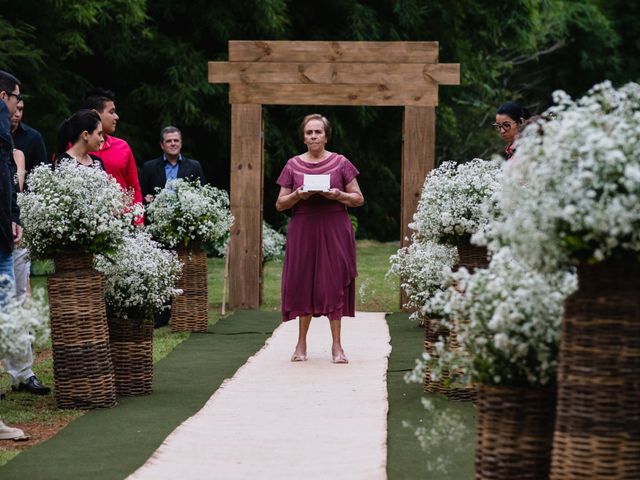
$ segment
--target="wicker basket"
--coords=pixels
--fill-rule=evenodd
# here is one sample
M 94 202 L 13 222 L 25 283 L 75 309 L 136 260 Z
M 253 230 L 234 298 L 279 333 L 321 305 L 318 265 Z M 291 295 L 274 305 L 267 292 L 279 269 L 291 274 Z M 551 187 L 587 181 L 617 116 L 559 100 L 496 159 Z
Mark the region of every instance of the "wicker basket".
M 451 400 L 462 401 L 475 401 L 476 393 L 474 386 L 470 385 L 447 385 L 450 377 L 449 372 L 442 372 L 441 378 L 435 381 L 431 379 L 431 373 L 428 367 L 425 369 L 424 386 L 424 391 L 432 393 L 437 393 L 442 394 Z M 450 330 L 440 324 L 437 320 L 431 319 L 425 319 L 425 351 L 434 359 L 438 354 L 435 345 L 440 337 L 450 340 L 448 344 L 451 349 L 456 349 L 460 348 L 454 336 L 451 336 Z
M 463 240 L 459 240 L 457 244 L 457 249 L 459 261 L 455 268 L 456 270 L 461 267 L 464 267 L 472 273 L 477 268 L 486 268 L 489 263 L 489 258 L 487 248 L 471 244 L 470 239 L 469 238 Z
M 56 272 L 48 278 L 48 294 L 49 298 L 56 402 L 59 408 L 71 408 L 90 409 L 112 407 L 116 402 L 114 373 L 110 350 L 104 298 L 104 276 L 92 268 L 92 254 L 78 254 L 55 257 Z
M 136 396 L 150 394 L 152 390 L 153 372 L 153 322 L 138 318 L 122 318 L 109 314 L 107 319 L 108 321 L 111 353 L 113 360 L 115 374 L 116 394 L 123 396 Z
M 502 387 L 479 385 L 477 399 L 477 424 L 475 462 L 475 480 L 539 480 L 548 478 L 550 468 L 556 393 L 554 388 Z
M 173 300 L 171 315 L 171 331 L 176 332 L 180 331 L 205 332 L 208 327 L 208 298 L 206 254 L 199 244 L 193 244 L 192 248 L 188 249 L 180 248 L 177 251 L 179 259 L 184 264 L 182 274 L 176 285 L 177 288 L 182 289 L 183 293 Z
M 640 479 L 640 266 L 634 257 L 608 261 L 594 265 L 582 265 L 578 267 L 579 290 L 567 299 L 562 329 L 558 378 L 558 404 L 551 478 L 557 480 L 585 478 L 612 479 Z

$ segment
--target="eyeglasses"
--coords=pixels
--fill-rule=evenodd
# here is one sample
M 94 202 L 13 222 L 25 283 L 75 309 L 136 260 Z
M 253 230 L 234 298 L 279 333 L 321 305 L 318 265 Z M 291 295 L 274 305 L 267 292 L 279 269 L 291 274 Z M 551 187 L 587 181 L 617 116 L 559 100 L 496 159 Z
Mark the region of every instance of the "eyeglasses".
M 512 123 L 510 122 L 506 122 L 502 123 L 493 123 L 492 126 L 494 129 L 498 131 L 501 130 L 509 131 L 511 129 Z
M 16 97 L 16 101 L 19 102 L 23 100 L 23 98 L 21 94 L 17 94 L 10 92 L 5 92 L 8 96 L 12 96 Z

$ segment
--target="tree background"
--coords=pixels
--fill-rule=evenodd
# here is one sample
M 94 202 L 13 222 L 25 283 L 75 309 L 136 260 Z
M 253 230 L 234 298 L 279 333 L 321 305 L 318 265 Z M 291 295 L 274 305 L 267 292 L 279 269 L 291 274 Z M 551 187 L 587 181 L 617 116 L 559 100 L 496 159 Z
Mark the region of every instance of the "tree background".
M 130 142 L 139 165 L 159 155 L 158 138 L 160 128 L 171 123 L 183 130 L 183 153 L 202 162 L 208 181 L 221 188 L 229 188 L 230 120 L 227 86 L 207 84 L 207 60 L 227 60 L 227 43 L 229 39 L 408 41 L 440 41 L 440 62 L 461 63 L 461 86 L 442 86 L 437 114 L 437 159 L 461 162 L 502 151 L 503 144 L 490 127 L 497 107 L 506 100 L 517 100 L 539 113 L 549 105 L 553 90 L 560 89 L 579 96 L 595 83 L 608 79 L 617 84 L 640 79 L 640 6 L 637 2 L 607 1 L 513 0 L 509 2 L 486 2 L 478 0 L 326 0 L 322 2 L 303 0 L 193 0 L 189 2 L 128 0 L 0 0 L 0 67 L 19 76 L 25 96 L 25 121 L 42 132 L 50 152 L 54 148 L 57 125 L 75 110 L 85 89 L 97 85 L 117 91 L 116 107 L 121 118 L 116 135 Z M 358 237 L 391 240 L 399 238 L 400 169 L 402 109 L 390 107 L 265 107 L 265 219 L 277 227 L 285 226 L 287 217 L 273 208 L 278 189 L 274 182 L 286 160 L 303 149 L 295 133 L 302 115 L 317 111 L 327 116 L 334 124 L 334 138 L 329 148 L 345 154 L 362 172 L 359 180 L 367 202 L 353 212 L 359 220 Z

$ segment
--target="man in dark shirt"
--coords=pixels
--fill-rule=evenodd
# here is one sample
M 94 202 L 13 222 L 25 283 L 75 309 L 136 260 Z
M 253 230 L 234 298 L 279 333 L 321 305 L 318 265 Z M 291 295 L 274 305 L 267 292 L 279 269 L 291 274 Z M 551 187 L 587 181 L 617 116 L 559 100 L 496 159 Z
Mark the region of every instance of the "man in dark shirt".
M 11 125 L 12 135 L 15 147 L 24 153 L 26 162 L 25 169 L 27 174 L 36 166 L 43 163 L 49 163 L 47 156 L 46 148 L 41 134 L 36 130 L 23 122 L 24 108 L 24 102 L 22 99 L 17 105 L 16 111 L 11 118 Z
M 4 71 L 0 71 L 0 136 L 0 275 L 5 275 L 13 287 L 15 278 L 14 273 L 13 251 L 14 247 L 22 239 L 22 230 L 19 219 L 19 210 L 16 199 L 16 191 L 13 179 L 13 142 L 10 126 L 10 118 L 16 112 L 18 104 L 21 100 L 20 83 L 14 76 Z M 12 390 L 24 390 L 39 395 L 47 395 L 51 390 L 42 384 L 31 369 L 33 360 L 29 344 L 28 353 L 24 358 L 3 358 L 5 368 L 12 378 Z
M 167 181 L 179 178 L 191 180 L 198 180 L 203 186 L 206 182 L 201 165 L 197 160 L 190 159 L 185 157 L 181 154 L 182 142 L 181 132 L 178 128 L 171 126 L 167 126 L 161 130 L 160 142 L 160 146 L 163 151 L 163 155 L 161 157 L 145 162 L 143 166 L 141 178 L 141 185 L 143 198 L 147 204 L 154 200 L 153 199 L 157 189 L 161 189 L 165 187 Z

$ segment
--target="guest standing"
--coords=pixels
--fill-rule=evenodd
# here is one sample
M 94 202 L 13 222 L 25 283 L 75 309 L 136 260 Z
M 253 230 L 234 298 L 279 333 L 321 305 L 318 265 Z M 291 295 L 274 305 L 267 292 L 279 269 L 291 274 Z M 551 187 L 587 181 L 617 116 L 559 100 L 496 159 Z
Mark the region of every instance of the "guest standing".
M 13 150 L 13 142 L 10 126 L 10 118 L 16 112 L 18 104 L 22 98 L 20 91 L 20 82 L 13 75 L 0 70 L 0 137 L 0 276 L 7 276 L 13 289 L 15 285 L 13 255 L 12 251 L 22 238 L 22 230 L 19 219 L 19 209 L 16 202 L 16 186 L 13 180 L 14 163 Z M 50 392 L 50 388 L 43 385 L 32 370 L 33 358 L 30 345 L 25 348 L 26 354 L 23 358 L 13 357 L 1 359 L 12 381 L 12 390 L 18 390 L 40 395 L 45 395 Z M 4 425 L 0 424 L 0 435 Z
M 531 117 L 530 111 L 516 102 L 510 101 L 500 106 L 496 113 L 496 118 L 495 122 L 492 126 L 498 131 L 501 138 L 507 142 L 505 150 L 505 156 L 508 161 L 515 153 L 514 142 L 520 126 L 524 124 L 525 121 Z
M 324 149 L 331 136 L 331 126 L 326 118 L 318 114 L 311 114 L 304 117 L 299 130 L 300 136 L 308 151 L 289 159 L 277 181 L 281 188 L 276 203 L 276 210 L 283 211 L 292 208 L 292 216 L 288 226 L 287 239 L 282 278 L 282 319 L 286 321 L 299 317 L 299 338 L 291 361 L 304 361 L 307 357 L 306 337 L 312 317 L 328 316 L 332 338 L 332 359 L 334 363 L 348 363 L 340 339 L 341 317 L 355 315 L 355 279 L 357 275 L 354 231 L 346 208 L 360 206 L 365 202 L 356 178 L 359 173 L 353 164 L 342 155 Z M 330 190 L 325 192 L 307 192 L 302 189 L 305 174 L 330 175 Z
M 104 137 L 104 142 L 100 148 L 92 153 L 102 159 L 105 171 L 114 177 L 124 190 L 133 190 L 134 196 L 134 203 L 142 203 L 142 197 L 135 160 L 131 148 L 127 142 L 114 136 L 120 116 L 116 112 L 115 95 L 113 91 L 97 88 L 87 92 L 82 105 L 83 109 L 95 110 L 101 118 Z M 141 224 L 144 219 L 137 219 L 136 223 Z
M 105 171 L 103 162 L 97 155 L 88 152 L 99 150 L 104 140 L 102 122 L 98 113 L 92 110 L 82 109 L 63 121 L 58 128 L 58 134 L 56 155 L 53 164 L 54 169 L 64 160 L 73 160 L 80 166 L 90 167 Z
M 25 168 L 27 176 L 35 166 L 45 163 L 49 163 L 45 145 L 41 134 L 35 129 L 24 122 L 24 99 L 17 103 L 16 111 L 11 118 L 11 123 L 12 135 L 15 147 L 24 153 L 26 162 Z
M 44 142 L 41 133 L 24 122 L 24 112 L 25 104 L 22 98 L 17 104 L 16 112 L 11 116 L 11 130 L 15 148 L 14 157 L 18 170 L 19 191 L 23 191 L 26 187 L 26 178 L 35 166 L 49 162 Z M 15 283 L 16 294 L 18 298 L 24 297 L 30 293 L 29 277 L 31 264 L 27 249 L 17 246 L 13 253 L 14 261 Z M 15 156 L 18 151 L 23 153 L 22 164 L 18 163 L 22 160 Z
M 162 157 L 147 161 L 143 164 L 141 180 L 142 195 L 146 203 L 152 202 L 157 189 L 162 189 L 168 181 L 180 178 L 191 180 L 198 180 L 203 186 L 206 182 L 201 165 L 198 161 L 183 156 L 181 152 L 182 146 L 182 138 L 180 130 L 173 126 L 167 126 L 162 129 L 160 135 L 160 147 L 163 152 Z

